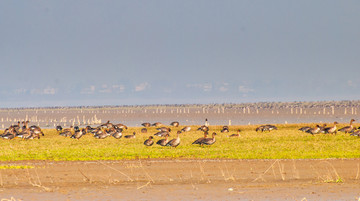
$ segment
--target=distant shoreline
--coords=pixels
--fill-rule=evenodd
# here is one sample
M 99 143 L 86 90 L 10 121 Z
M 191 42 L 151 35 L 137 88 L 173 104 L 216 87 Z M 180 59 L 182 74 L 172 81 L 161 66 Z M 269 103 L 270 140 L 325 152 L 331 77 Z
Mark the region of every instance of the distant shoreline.
M 360 100 L 344 100 L 340 101 L 303 101 L 281 102 L 258 102 L 236 103 L 222 103 L 200 104 L 155 104 L 133 105 L 112 105 L 82 106 L 57 106 L 35 107 L 16 107 L 0 108 L 0 110 L 20 110 L 43 109 L 80 109 L 84 108 L 88 109 L 115 108 L 141 108 L 164 107 L 236 107 L 247 107 L 270 108 L 281 108 L 285 107 L 289 108 L 290 107 L 294 108 L 299 107 L 307 108 L 318 107 L 332 107 L 330 106 L 339 107 L 360 107 Z

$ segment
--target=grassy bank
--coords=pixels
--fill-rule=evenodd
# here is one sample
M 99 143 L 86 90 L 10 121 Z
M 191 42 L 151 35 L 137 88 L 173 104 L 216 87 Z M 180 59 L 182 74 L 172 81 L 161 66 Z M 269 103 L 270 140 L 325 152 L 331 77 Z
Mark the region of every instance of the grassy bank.
M 217 141 L 214 145 L 207 147 L 202 147 L 190 144 L 196 139 L 203 136 L 202 131 L 196 131 L 197 126 L 192 126 L 192 131 L 181 134 L 181 143 L 177 148 L 163 147 L 156 145 L 149 147 L 142 145 L 145 139 L 157 132 L 154 128 L 150 128 L 147 134 L 140 133 L 140 128 L 130 128 L 124 132 L 124 135 L 131 134 L 135 130 L 138 136 L 134 139 L 123 139 L 118 140 L 112 137 L 107 138 L 102 140 L 96 139 L 90 134 L 83 136 L 80 140 L 76 140 L 59 136 L 54 129 L 44 130 L 45 136 L 38 140 L 23 140 L 19 139 L 7 140 L 0 140 L 0 161 L 37 160 L 53 160 L 57 161 L 66 160 L 112 160 L 146 158 L 204 158 L 213 159 L 217 158 L 230 159 L 308 159 L 331 158 L 360 158 L 360 138 L 351 136 L 349 134 L 339 133 L 336 135 L 327 135 L 321 134 L 313 136 L 296 130 L 304 125 L 298 124 L 296 125 L 277 125 L 279 130 L 265 133 L 255 132 L 255 126 L 231 126 L 230 133 L 220 133 L 221 127 L 217 126 L 210 127 L 210 133 L 217 132 Z M 242 130 L 240 138 L 227 138 L 228 135 L 236 132 L 239 128 Z M 176 137 L 176 131 L 183 127 L 173 129 L 171 138 Z M 155 137 L 156 141 L 161 138 Z

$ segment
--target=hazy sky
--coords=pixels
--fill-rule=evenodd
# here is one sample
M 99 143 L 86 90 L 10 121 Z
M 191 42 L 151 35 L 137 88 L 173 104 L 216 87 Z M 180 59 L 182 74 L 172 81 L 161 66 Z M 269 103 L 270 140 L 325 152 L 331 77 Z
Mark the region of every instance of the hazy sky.
M 49 0 L 29 1 L 10 1 L 2 0 L 0 4 L 0 67 L 1 71 L 0 98 L 0 107 L 64 106 L 95 105 L 167 104 L 200 103 L 235 103 L 265 101 L 303 101 L 360 99 L 360 1 L 316 0 L 299 1 L 283 0 L 232 1 L 208 0 L 183 0 L 179 1 L 161 0 L 126 1 L 116 0 L 75 0 L 53 1 Z

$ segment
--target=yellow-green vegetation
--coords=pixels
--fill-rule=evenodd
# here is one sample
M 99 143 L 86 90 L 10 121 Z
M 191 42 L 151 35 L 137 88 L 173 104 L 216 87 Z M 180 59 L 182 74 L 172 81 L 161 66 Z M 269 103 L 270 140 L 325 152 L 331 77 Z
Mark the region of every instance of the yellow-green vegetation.
M 177 148 L 163 147 L 155 144 L 151 147 L 147 147 L 143 145 L 144 140 L 158 131 L 152 127 L 148 129 L 148 133 L 144 134 L 140 132 L 141 127 L 134 127 L 124 131 L 124 135 L 132 134 L 135 130 L 137 134 L 135 139 L 116 139 L 111 136 L 105 139 L 95 139 L 90 133 L 77 140 L 59 136 L 55 129 L 44 130 L 45 135 L 41 139 L 27 140 L 16 139 L 10 140 L 0 140 L 1 145 L 0 152 L 0 161 L 37 160 L 71 161 L 82 160 L 112 160 L 145 158 L 188 159 L 196 158 L 209 159 L 308 159 L 331 158 L 360 158 L 360 138 L 341 133 L 334 135 L 327 135 L 323 134 L 311 135 L 297 130 L 305 124 L 287 125 L 276 125 L 278 130 L 263 133 L 255 131 L 256 126 L 230 126 L 230 133 L 220 133 L 222 126 L 210 126 L 210 134 L 215 131 L 218 135 L 216 137 L 216 143 L 210 146 L 206 146 L 192 145 L 192 142 L 203 135 L 203 131 L 195 131 L 200 126 L 192 126 L 192 131 L 180 134 L 181 143 Z M 229 138 L 228 135 L 235 133 L 237 129 L 241 129 L 241 137 Z M 181 129 L 182 127 L 172 129 L 170 140 L 176 137 L 176 131 Z M 153 136 L 155 142 L 161 138 Z
M 22 165 L 0 165 L 0 169 L 30 169 L 34 168 L 34 166 Z

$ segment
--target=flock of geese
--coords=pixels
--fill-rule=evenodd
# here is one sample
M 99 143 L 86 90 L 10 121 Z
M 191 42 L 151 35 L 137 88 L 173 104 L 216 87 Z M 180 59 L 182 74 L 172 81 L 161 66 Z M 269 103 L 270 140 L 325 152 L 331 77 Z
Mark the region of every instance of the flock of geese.
M 337 128 L 338 121 L 337 123 L 336 120 L 333 124 L 333 126 L 327 127 L 326 123 L 325 125 L 324 123 L 323 126 L 317 125 L 314 127 L 308 127 L 308 126 L 300 128 L 299 130 L 313 135 L 318 134 L 322 134 L 320 133 L 327 134 L 337 134 L 338 130 L 340 132 L 344 132 L 345 134 L 350 133 L 351 136 L 356 136 L 360 137 L 360 127 L 358 128 L 354 127 L 353 125 L 354 119 L 351 119 L 350 122 L 349 126 L 346 126 L 340 129 Z
M 97 139 L 104 139 L 110 136 L 119 139 L 123 137 L 129 139 L 136 138 L 136 132 L 130 135 L 123 135 L 124 130 L 129 128 L 125 125 L 120 123 L 114 124 L 109 121 L 97 127 L 85 126 L 87 127 L 81 129 L 77 126 L 68 128 L 63 128 L 60 126 L 55 127 L 60 136 L 69 137 L 75 139 L 80 139 L 83 135 L 92 134 Z M 147 122 L 141 124 L 143 127 L 140 133 L 147 133 L 149 127 L 156 127 L 157 132 L 152 136 L 145 140 L 143 144 L 146 146 L 151 146 L 155 144 L 162 146 L 176 147 L 181 143 L 180 136 L 182 133 L 191 131 L 191 126 L 186 126 L 177 131 L 177 137 L 170 140 L 170 133 L 172 129 L 163 125 L 162 123 L 158 122 L 152 124 Z M 17 125 L 12 125 L 4 131 L 4 133 L 0 135 L 3 139 L 7 139 L 20 138 L 25 140 L 39 138 L 44 135 L 40 127 L 35 125 L 29 127 L 29 121 L 22 121 L 23 126 L 20 126 L 20 120 Z M 299 130 L 313 135 L 322 133 L 327 134 L 335 134 L 339 131 L 340 132 L 349 133 L 354 136 L 360 136 L 360 127 L 356 129 L 353 125 L 354 119 L 351 119 L 349 126 L 344 127 L 340 129 L 337 128 L 337 122 L 333 122 L 333 126 L 327 127 L 325 123 L 323 126 L 317 125 L 314 127 L 308 127 L 308 126 L 300 128 Z M 201 146 L 214 144 L 216 141 L 216 132 L 212 132 L 211 137 L 209 137 L 209 127 L 206 119 L 205 125 L 200 126 L 197 130 L 203 132 L 204 136 L 195 140 L 192 144 L 197 144 Z M 269 132 L 273 130 L 277 130 L 277 127 L 273 125 L 268 124 L 266 125 L 261 125 L 254 130 L 257 132 Z M 227 133 L 230 131 L 229 126 L 223 126 L 220 132 Z M 228 137 L 240 137 L 241 130 L 238 128 L 237 133 L 229 135 Z M 179 122 L 175 121 L 169 124 L 174 127 L 179 127 Z M 155 142 L 154 136 L 163 137 Z
M 29 127 L 29 121 L 24 121 L 22 122 L 23 126 L 21 128 L 20 124 L 20 121 L 18 121 L 18 123 L 14 125 L 11 125 L 8 129 L 7 127 L 2 135 L 0 135 L 3 139 L 12 139 L 16 137 L 24 139 L 33 139 L 37 138 L 40 139 L 40 135 L 43 136 L 44 136 L 44 134 L 39 126 L 33 125 Z

